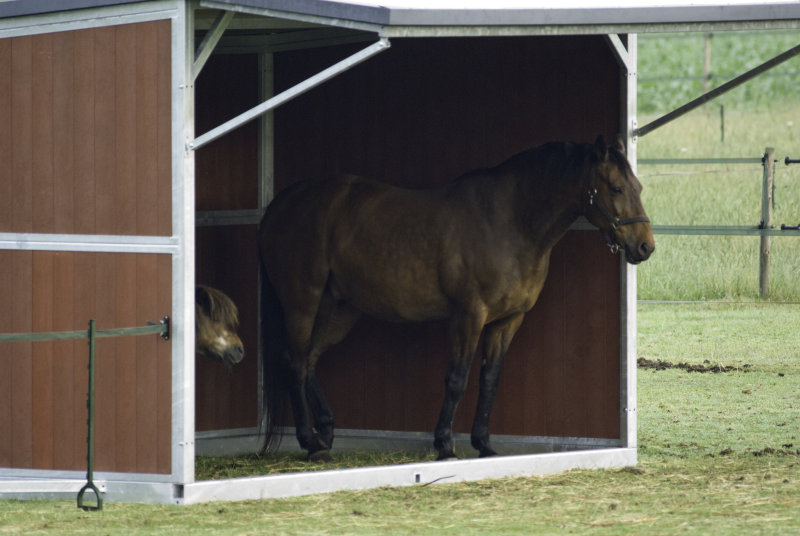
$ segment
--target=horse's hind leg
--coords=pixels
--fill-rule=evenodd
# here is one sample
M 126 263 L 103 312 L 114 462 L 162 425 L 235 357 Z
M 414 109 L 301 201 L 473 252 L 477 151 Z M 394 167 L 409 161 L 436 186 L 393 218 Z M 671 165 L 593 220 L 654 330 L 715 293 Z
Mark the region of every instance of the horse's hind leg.
M 328 452 L 332 447 L 333 442 L 334 416 L 331 408 L 318 381 L 313 365 L 307 376 L 305 395 L 305 399 L 309 406 L 314 420 L 314 432 L 313 436 L 315 449 L 309 449 L 309 459 L 317 461 L 331 461 Z
M 486 326 L 484 357 L 481 367 L 478 402 L 471 435 L 471 445 L 478 451 L 481 457 L 493 456 L 497 453 L 489 446 L 489 421 L 503 361 L 507 350 L 525 315 L 519 314 Z
M 327 453 L 328 446 L 320 441 L 319 437 L 314 432 L 311 423 L 311 414 L 307 402 L 307 375 L 306 371 L 295 368 L 294 372 L 295 376 L 290 389 L 290 396 L 295 425 L 296 437 L 301 448 L 309 452 L 309 457 L 312 457 L 316 452 L 323 451 Z

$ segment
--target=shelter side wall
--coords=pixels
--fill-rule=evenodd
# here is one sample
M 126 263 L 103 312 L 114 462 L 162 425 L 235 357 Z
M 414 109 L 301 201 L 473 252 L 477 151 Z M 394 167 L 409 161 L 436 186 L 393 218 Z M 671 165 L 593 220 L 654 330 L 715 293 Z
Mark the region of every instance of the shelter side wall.
M 0 232 L 161 236 L 172 235 L 171 92 L 171 22 L 159 21 L 0 39 L 0 161 Z M 0 333 L 86 330 L 89 319 L 96 318 L 98 329 L 139 326 L 171 314 L 172 261 L 169 255 L 2 250 L 0 256 L 0 294 L 9 300 L 0 317 Z M 86 398 L 88 347 L 85 340 L 59 342 L 5 343 L 0 346 L 0 467 L 69 470 L 86 468 Z M 171 344 L 154 337 L 98 340 L 96 451 L 95 470 L 146 473 L 171 473 L 172 382 Z
M 0 333 L 19 333 L 88 330 L 88 319 L 97 319 L 96 329 L 142 326 L 171 312 L 171 262 L 169 256 L 35 251 L 0 251 L 0 264 L 4 267 L 0 281 L 0 293 L 8 302 L 0 314 Z M 86 339 L 62 341 L 0 343 L 0 467 L 40 469 L 79 470 L 86 468 L 86 414 L 88 347 Z M 169 474 L 171 462 L 171 344 L 155 336 L 98 339 L 96 346 L 96 379 L 95 470 Z
M 276 192 L 295 181 L 319 175 L 355 173 L 411 188 L 444 183 L 471 169 L 494 165 L 524 149 L 551 140 L 593 141 L 600 134 L 610 136 L 620 131 L 620 69 L 601 36 L 469 39 L 396 39 L 387 51 L 275 110 L 275 162 Z M 491 422 L 492 433 L 619 438 L 620 327 L 619 322 L 619 262 L 595 231 L 572 231 L 554 250 L 550 275 L 538 304 L 526 319 L 509 352 Z M 364 319 L 347 339 L 319 362 L 318 371 L 336 415 L 337 426 L 348 428 L 432 431 L 443 396 L 443 382 L 448 352 L 442 323 L 395 325 Z M 329 48 L 275 54 L 275 91 L 283 90 L 349 54 L 353 47 Z M 474 410 L 479 359 L 475 360 L 469 388 L 456 416 L 455 431 L 469 432 Z
M 0 140 L 0 213 L 7 215 L 0 220 L 0 232 L 21 233 L 171 235 L 170 129 L 170 21 L 154 22 L 0 39 L 0 127 L 5 134 Z

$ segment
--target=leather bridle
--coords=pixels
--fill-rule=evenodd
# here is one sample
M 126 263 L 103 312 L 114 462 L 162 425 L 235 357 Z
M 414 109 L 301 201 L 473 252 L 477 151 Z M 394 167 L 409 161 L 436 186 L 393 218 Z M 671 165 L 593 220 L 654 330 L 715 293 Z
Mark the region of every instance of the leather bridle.
M 650 219 L 646 216 L 639 216 L 628 218 L 620 218 L 613 216 L 600 199 L 598 195 L 598 191 L 596 185 L 596 174 L 593 174 L 588 192 L 588 207 L 596 206 L 597 208 L 610 225 L 610 231 L 612 236 L 620 226 L 638 223 L 650 223 Z M 611 236 L 607 236 L 607 241 L 610 248 L 615 254 L 623 248 L 618 244 L 610 241 Z

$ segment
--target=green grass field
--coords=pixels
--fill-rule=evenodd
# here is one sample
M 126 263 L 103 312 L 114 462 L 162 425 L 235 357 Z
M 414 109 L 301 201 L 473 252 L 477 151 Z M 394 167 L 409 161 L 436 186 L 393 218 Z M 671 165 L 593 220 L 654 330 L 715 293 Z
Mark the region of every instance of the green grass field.
M 800 238 L 773 238 L 773 290 L 770 302 L 755 303 L 758 293 L 757 238 L 658 236 L 656 254 L 639 268 L 639 297 L 650 300 L 720 300 L 724 303 L 640 303 L 638 356 L 651 361 L 732 367 L 728 373 L 690 372 L 680 368 L 639 368 L 639 465 L 629 470 L 574 471 L 554 476 L 336 493 L 288 499 L 208 504 L 184 507 L 108 503 L 101 512 L 86 513 L 76 508 L 74 501 L 0 501 L 0 534 L 410 534 L 783 534 L 800 534 L 800 400 L 800 306 L 777 302 L 800 302 Z M 726 97 L 725 140 L 721 140 L 719 108 L 713 103 L 639 140 L 639 158 L 760 156 L 766 146 L 776 147 L 778 156 L 800 156 L 800 103 L 797 78 L 771 77 Z M 655 224 L 756 225 L 760 219 L 760 166 L 640 166 L 645 206 Z M 702 42 L 698 36 L 685 41 L 665 36 L 640 36 L 640 77 L 647 78 L 678 72 L 695 74 L 702 63 Z M 713 56 L 734 74 L 797 44 L 798 35 L 781 33 L 772 38 L 728 34 L 715 36 Z M 642 86 L 640 123 L 700 93 L 699 81 Z M 775 222 L 800 222 L 800 166 L 787 168 L 780 164 L 776 180 Z M 199 478 L 226 477 L 253 471 L 262 462 L 251 458 L 238 461 L 200 460 L 198 464 Z M 337 454 L 341 465 L 402 463 L 416 459 L 405 453 L 368 454 L 355 458 Z M 800 70 L 796 59 L 783 69 Z
M 779 227 L 781 223 L 796 225 L 800 220 L 800 165 L 785 166 L 782 161 L 785 156 L 800 157 L 800 104 L 767 113 L 744 111 L 728 115 L 726 141 L 719 140 L 717 115 L 700 109 L 639 139 L 639 159 L 656 158 L 761 157 L 766 147 L 774 147 L 780 163 L 776 164 L 774 198 L 773 224 Z M 657 235 L 656 254 L 639 268 L 639 298 L 651 300 L 754 300 L 758 298 L 759 237 L 684 236 Z M 654 225 L 672 225 L 758 226 L 761 219 L 761 188 L 763 171 L 760 164 L 641 165 L 637 171 L 644 186 L 643 203 Z M 800 245 L 796 236 L 771 238 L 770 300 L 800 302 Z
M 786 166 L 782 163 L 785 156 L 800 158 L 800 56 L 787 62 L 698 109 L 638 139 L 638 159 L 732 157 L 761 158 L 767 146 L 775 148 L 780 163 L 776 163 L 773 224 L 800 224 L 800 165 Z M 651 300 L 711 300 L 748 301 L 758 300 L 759 238 L 658 235 L 656 254 L 639 268 L 639 298 Z M 643 202 L 654 225 L 718 225 L 757 226 L 761 219 L 761 198 L 762 168 L 760 164 L 639 165 L 638 173 L 644 185 Z M 702 80 L 681 80 L 678 76 L 702 75 L 703 53 L 703 34 L 680 37 L 654 34 L 639 37 L 639 78 L 657 81 L 640 83 L 638 101 L 640 112 L 639 125 L 643 125 L 663 113 L 701 94 Z M 712 73 L 736 75 L 798 44 L 800 38 L 796 32 L 716 33 L 712 40 Z M 800 241 L 796 238 L 773 237 L 771 249 L 770 297 L 771 301 L 800 302 Z M 725 105 L 723 138 L 723 121 L 720 116 L 720 105 Z
M 638 64 L 639 82 L 638 101 L 640 114 L 660 114 L 671 110 L 700 95 L 703 90 L 705 33 L 687 34 L 645 34 L 638 37 Z M 714 32 L 710 41 L 710 73 L 712 77 L 709 88 L 713 88 L 798 45 L 798 33 L 791 31 L 748 32 Z M 797 89 L 800 84 L 800 57 L 795 57 L 714 101 L 714 109 L 721 105 L 731 110 L 758 110 L 773 109 L 786 104 L 796 104 Z

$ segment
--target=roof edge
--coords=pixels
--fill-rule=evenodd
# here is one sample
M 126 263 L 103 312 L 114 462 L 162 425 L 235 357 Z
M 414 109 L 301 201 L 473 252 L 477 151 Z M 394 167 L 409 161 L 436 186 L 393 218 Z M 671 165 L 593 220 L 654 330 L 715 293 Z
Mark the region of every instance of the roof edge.
M 0 2 L 0 19 L 44 14 L 95 8 L 136 3 L 142 0 L 59 0 L 56 2 L 52 0 L 11 0 Z

